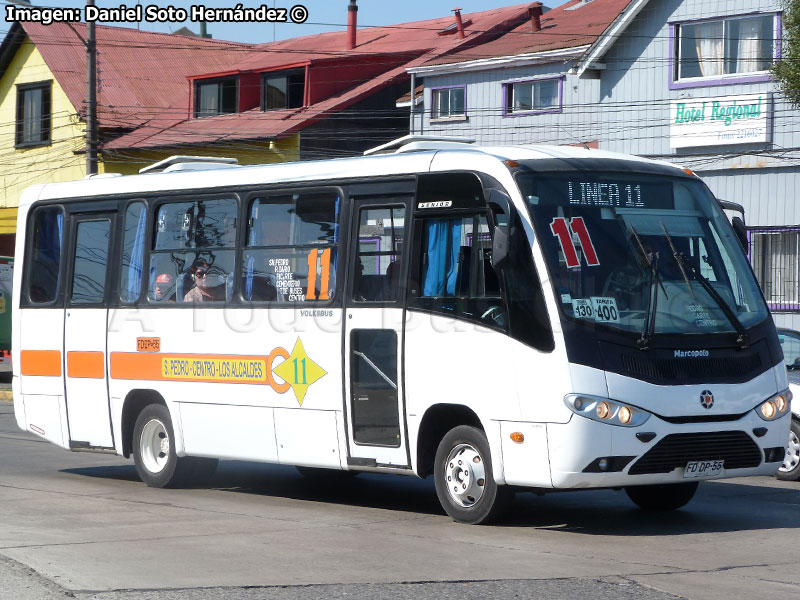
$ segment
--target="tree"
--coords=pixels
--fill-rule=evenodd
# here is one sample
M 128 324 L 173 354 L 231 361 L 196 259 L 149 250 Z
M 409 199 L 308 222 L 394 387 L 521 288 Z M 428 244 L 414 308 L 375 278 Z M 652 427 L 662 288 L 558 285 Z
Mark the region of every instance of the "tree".
M 795 107 L 800 107 L 800 0 L 785 0 L 785 11 L 782 16 L 783 34 L 780 57 L 773 66 L 772 72 L 785 98 Z

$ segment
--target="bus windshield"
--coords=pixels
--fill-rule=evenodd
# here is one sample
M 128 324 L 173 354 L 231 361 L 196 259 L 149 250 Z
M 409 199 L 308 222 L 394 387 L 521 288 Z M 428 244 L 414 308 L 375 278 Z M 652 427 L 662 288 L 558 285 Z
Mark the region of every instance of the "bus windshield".
M 533 174 L 529 171 L 517 174 L 517 181 L 530 210 L 562 314 L 568 318 L 637 333 L 644 342 L 656 334 L 742 332 L 768 317 L 768 312 L 744 253 L 717 203 L 699 180 L 681 177 L 595 172 Z

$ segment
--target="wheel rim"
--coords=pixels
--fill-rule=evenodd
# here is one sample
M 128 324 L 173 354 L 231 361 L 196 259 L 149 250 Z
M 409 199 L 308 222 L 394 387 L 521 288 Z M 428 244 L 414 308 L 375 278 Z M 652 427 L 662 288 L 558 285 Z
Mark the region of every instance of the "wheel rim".
M 457 505 L 466 508 L 472 507 L 479 502 L 484 494 L 486 473 L 483 459 L 479 452 L 472 446 L 468 444 L 459 444 L 450 453 L 444 467 L 444 474 L 446 486 L 450 497 Z
M 787 445 L 785 457 L 782 465 L 779 470 L 782 472 L 790 472 L 798 467 L 800 463 L 800 439 L 794 431 L 790 430 L 789 440 Z
M 163 423 L 156 419 L 151 419 L 143 427 L 140 439 L 140 448 L 142 461 L 146 469 L 152 473 L 159 473 L 164 469 L 169 459 L 170 443 L 169 437 L 166 429 Z

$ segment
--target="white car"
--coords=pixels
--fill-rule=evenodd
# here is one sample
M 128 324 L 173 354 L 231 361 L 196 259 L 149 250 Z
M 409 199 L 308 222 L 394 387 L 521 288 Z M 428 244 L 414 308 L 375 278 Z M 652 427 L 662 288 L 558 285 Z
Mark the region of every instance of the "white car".
M 783 463 L 776 474 L 777 479 L 795 481 L 800 480 L 800 332 L 784 329 L 778 329 L 779 338 L 784 354 L 784 361 L 787 367 L 789 380 L 789 386 L 794 398 L 792 405 L 793 414 L 785 458 Z

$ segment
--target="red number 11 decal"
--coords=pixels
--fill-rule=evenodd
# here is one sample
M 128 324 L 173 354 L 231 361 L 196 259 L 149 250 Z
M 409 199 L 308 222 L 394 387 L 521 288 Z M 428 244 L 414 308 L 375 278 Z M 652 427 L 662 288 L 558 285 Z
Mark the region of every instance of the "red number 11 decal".
M 555 217 L 550 226 L 552 232 L 558 239 L 568 268 L 575 268 L 580 266 L 580 261 L 575 247 L 572 240 L 571 232 L 578 236 L 580 245 L 586 260 L 588 266 L 596 266 L 600 264 L 592 241 L 584 221 L 582 217 L 575 217 L 571 219 L 568 226 L 565 218 L 561 217 Z

